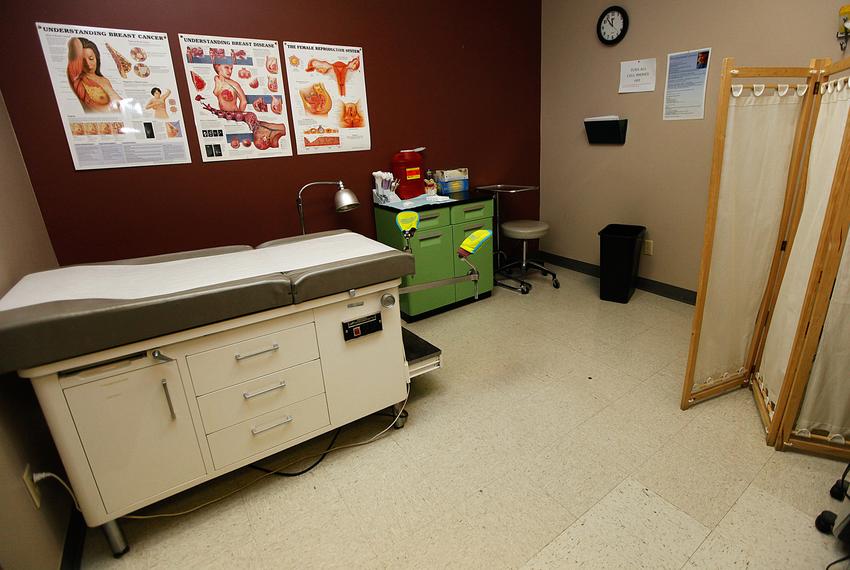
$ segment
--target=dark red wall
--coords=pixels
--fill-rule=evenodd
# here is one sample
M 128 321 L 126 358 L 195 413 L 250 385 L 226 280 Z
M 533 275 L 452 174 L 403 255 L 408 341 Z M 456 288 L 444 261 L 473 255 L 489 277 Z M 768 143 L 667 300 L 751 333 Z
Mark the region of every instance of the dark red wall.
M 364 207 L 342 215 L 332 211 L 332 188 L 313 188 L 304 196 L 308 232 L 345 227 L 372 237 L 374 232 L 370 187 L 371 171 L 388 168 L 392 153 L 404 148 L 426 145 L 425 165 L 432 168 L 469 167 L 472 185 L 503 183 L 539 184 L 540 129 L 540 1 L 490 0 L 424 0 L 417 2 L 379 0 L 283 1 L 256 3 L 218 3 L 206 1 L 37 1 L 8 3 L 0 13 L 0 53 L 5 54 L 0 83 L 43 216 L 60 264 L 100 261 L 229 244 L 257 244 L 267 240 L 299 233 L 294 197 L 301 186 L 310 181 L 342 178 L 357 194 Z M 372 143 L 370 151 L 205 164 L 201 161 L 178 44 L 178 33 L 187 33 L 363 46 Z M 36 21 L 164 32 L 169 34 L 192 159 L 192 164 L 75 172 L 35 27 Z M 536 192 L 508 200 L 506 217 L 536 217 L 540 205 Z

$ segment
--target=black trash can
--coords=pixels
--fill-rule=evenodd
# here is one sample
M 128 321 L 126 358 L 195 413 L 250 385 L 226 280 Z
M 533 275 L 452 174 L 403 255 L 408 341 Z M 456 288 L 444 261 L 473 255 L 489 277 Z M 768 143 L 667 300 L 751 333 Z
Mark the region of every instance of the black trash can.
M 600 240 L 600 296 L 602 300 L 627 303 L 634 292 L 637 276 L 643 239 L 647 228 L 643 226 L 616 224 L 610 224 L 599 232 Z

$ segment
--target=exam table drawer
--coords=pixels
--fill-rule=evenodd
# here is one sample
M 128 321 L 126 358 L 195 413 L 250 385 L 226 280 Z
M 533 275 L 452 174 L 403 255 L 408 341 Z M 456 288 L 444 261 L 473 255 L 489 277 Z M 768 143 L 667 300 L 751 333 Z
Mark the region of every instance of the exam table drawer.
M 220 469 L 228 465 L 319 429 L 330 424 L 325 394 L 320 394 L 307 399 L 216 432 L 207 436 L 215 468 Z
M 202 396 L 197 399 L 206 434 L 208 434 L 324 392 L 324 386 L 320 361 L 313 361 L 277 372 Z
M 195 354 L 186 357 L 196 394 L 201 395 L 319 358 L 314 323 L 306 324 Z

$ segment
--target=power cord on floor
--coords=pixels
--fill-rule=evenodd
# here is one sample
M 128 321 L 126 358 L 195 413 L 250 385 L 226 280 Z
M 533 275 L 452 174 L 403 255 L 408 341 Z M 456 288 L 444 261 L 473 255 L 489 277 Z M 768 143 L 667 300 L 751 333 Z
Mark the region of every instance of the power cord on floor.
M 330 451 L 337 439 L 343 428 L 339 427 L 335 432 L 324 453 L 313 463 L 309 466 L 299 471 L 290 473 L 272 470 L 255 464 L 248 465 L 251 468 L 268 473 L 273 473 L 279 476 L 286 477 L 296 477 L 304 474 L 310 471 L 320 464 Z
M 826 566 L 825 570 L 829 570 L 834 565 L 844 561 L 850 560 L 850 554 L 847 555 L 834 561 L 828 565 Z
M 59 482 L 67 491 L 70 495 L 77 511 L 81 511 L 81 509 L 74 493 L 68 484 L 61 478 L 55 474 L 50 472 L 39 472 L 33 473 L 32 478 L 33 482 L 37 484 L 41 481 L 48 478 L 52 478 Z
M 270 476 L 275 474 L 292 465 L 336 451 L 343 449 L 357 447 L 372 443 L 388 432 L 394 425 L 404 412 L 410 393 L 410 387 L 408 384 L 406 397 L 394 419 L 387 427 L 368 439 L 364 441 L 341 445 L 337 447 L 327 449 L 326 451 L 309 455 L 296 459 L 260 476 L 244 485 L 217 498 L 180 512 L 172 513 L 166 513 L 151 515 L 127 515 L 120 518 L 131 519 L 149 519 L 184 516 L 221 501 L 245 489 Z

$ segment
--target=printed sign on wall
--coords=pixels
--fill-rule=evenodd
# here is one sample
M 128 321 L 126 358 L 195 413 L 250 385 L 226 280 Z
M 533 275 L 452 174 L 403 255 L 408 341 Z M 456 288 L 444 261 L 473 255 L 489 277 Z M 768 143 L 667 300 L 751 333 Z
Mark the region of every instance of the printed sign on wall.
M 187 163 L 191 160 L 184 132 L 182 110 L 177 90 L 167 34 L 60 24 L 36 23 L 39 36 L 74 164 L 77 170 Z
M 192 106 L 203 162 L 213 161 L 292 156 L 291 138 L 288 133 L 288 115 L 283 91 L 284 85 L 279 58 L 278 41 L 179 34 L 181 50 L 190 91 L 193 95 Z
M 330 45 L 284 42 L 284 53 L 293 112 L 294 134 L 299 154 L 309 154 L 369 150 L 371 145 L 365 78 L 365 67 L 362 48 Z

